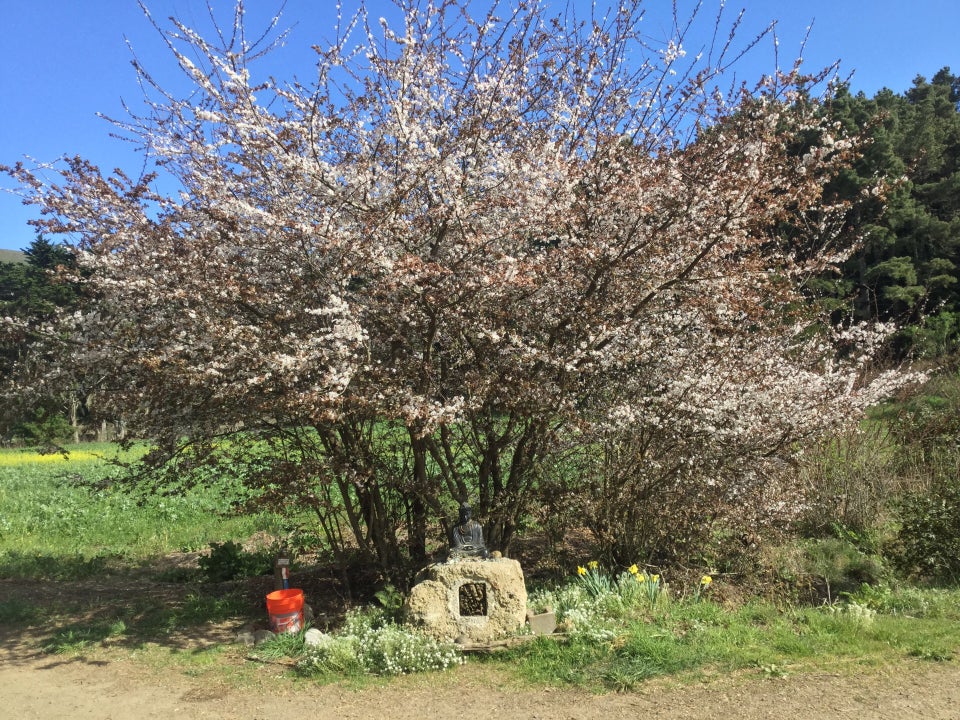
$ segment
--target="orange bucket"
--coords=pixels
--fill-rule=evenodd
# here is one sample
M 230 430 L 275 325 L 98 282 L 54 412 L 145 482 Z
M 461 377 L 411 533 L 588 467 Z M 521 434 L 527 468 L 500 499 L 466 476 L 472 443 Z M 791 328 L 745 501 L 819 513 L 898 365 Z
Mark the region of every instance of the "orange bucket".
M 266 594 L 266 602 L 271 628 L 275 633 L 294 633 L 300 631 L 303 627 L 303 609 L 304 597 L 302 589 L 283 589 Z

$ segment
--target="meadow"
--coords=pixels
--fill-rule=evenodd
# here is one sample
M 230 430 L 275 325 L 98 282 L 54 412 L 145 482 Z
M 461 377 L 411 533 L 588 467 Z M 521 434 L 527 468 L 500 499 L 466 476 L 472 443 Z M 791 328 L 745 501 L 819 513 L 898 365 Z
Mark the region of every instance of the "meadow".
M 125 470 L 119 463 L 129 462 L 145 451 L 141 446 L 124 452 L 107 443 L 65 447 L 66 453 L 41 454 L 30 450 L 0 449 L 0 577 L 51 578 L 61 579 L 80 578 L 111 567 L 142 565 L 168 553 L 199 551 L 212 543 L 247 537 L 258 531 L 276 531 L 279 518 L 269 514 L 241 515 L 231 512 L 238 490 L 229 478 L 214 478 L 184 494 L 158 495 L 133 491 L 116 483 Z

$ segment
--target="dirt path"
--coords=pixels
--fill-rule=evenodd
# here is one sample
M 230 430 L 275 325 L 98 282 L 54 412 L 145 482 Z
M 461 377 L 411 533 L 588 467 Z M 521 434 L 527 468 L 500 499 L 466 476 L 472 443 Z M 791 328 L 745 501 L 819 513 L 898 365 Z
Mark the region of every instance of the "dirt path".
M 497 719 L 560 718 L 606 719 L 624 717 L 675 719 L 732 718 L 751 720 L 766 718 L 949 719 L 960 719 L 960 664 L 904 663 L 852 676 L 823 674 L 761 679 L 754 675 L 720 679 L 690 687 L 672 687 L 669 683 L 653 682 L 634 693 L 593 695 L 578 691 L 508 687 L 487 666 L 469 666 L 438 676 L 406 678 L 361 689 L 323 686 L 281 678 L 277 667 L 262 666 L 254 688 L 216 684 L 184 675 L 181 669 L 147 667 L 128 654 L 96 653 L 93 658 L 49 656 L 17 642 L 0 649 L 0 715 L 21 720 L 40 719 L 212 718 L 254 720 L 313 718 L 320 720 L 423 720 L 459 718 Z

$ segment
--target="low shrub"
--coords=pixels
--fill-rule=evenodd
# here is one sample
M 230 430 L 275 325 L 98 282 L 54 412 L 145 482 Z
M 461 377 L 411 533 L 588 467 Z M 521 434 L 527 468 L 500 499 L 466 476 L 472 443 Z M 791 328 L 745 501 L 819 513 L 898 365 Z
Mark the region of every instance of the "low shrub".
M 901 524 L 890 554 L 899 569 L 912 577 L 945 583 L 954 583 L 960 580 L 960 481 L 954 477 L 934 483 L 928 490 L 908 494 L 902 498 L 898 506 Z
M 210 551 L 208 555 L 199 557 L 197 563 L 205 578 L 209 582 L 223 582 L 242 578 L 268 574 L 273 570 L 273 554 L 267 551 L 255 552 L 249 552 L 243 549 L 242 545 L 233 541 L 228 541 L 224 543 L 210 543 Z
M 833 602 L 843 594 L 857 591 L 863 584 L 872 585 L 880 583 L 886 575 L 886 569 L 880 556 L 863 552 L 848 540 L 839 538 L 820 538 L 794 542 L 771 550 L 768 562 L 780 585 L 791 590 L 791 597 L 796 600 L 818 603 L 822 601 Z
M 896 438 L 892 436 L 889 423 L 872 421 L 859 428 L 827 438 L 805 451 L 800 473 L 806 492 L 805 510 L 798 524 L 800 531 L 810 537 L 822 537 L 837 533 L 837 528 L 861 538 L 870 537 L 889 514 L 889 502 L 904 490 L 907 481 L 902 471 Z
M 299 664 L 300 671 L 309 674 L 352 674 L 399 675 L 446 669 L 464 662 L 461 653 L 454 645 L 440 642 L 428 636 L 390 621 L 382 610 L 368 610 L 349 613 L 339 633 L 323 636 L 319 644 L 306 646 Z

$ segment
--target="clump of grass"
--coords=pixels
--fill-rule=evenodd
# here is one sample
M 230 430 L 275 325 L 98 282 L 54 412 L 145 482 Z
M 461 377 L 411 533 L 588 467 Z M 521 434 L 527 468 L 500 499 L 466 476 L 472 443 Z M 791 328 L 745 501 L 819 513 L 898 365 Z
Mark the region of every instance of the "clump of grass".
M 304 656 L 307 647 L 305 643 L 305 629 L 297 632 L 287 632 L 277 633 L 271 638 L 263 642 L 257 646 L 255 656 L 261 659 L 270 660 L 277 660 L 286 658 L 299 659 Z
M 56 632 L 53 637 L 42 646 L 43 652 L 51 654 L 72 655 L 79 654 L 107 641 L 125 636 L 128 629 L 126 624 L 123 620 L 117 619 L 110 621 L 105 621 L 88 624 L 75 624 L 62 629 Z
M 781 546 L 768 549 L 768 562 L 784 590 L 790 591 L 795 599 L 816 603 L 822 601 L 830 603 L 858 589 L 864 584 L 875 585 L 881 583 L 889 574 L 880 556 L 863 552 L 850 541 L 843 538 L 817 538 L 791 542 Z
M 34 624 L 43 618 L 45 614 L 43 608 L 39 607 L 34 603 L 19 599 L 0 600 L 0 625 L 24 626 Z

